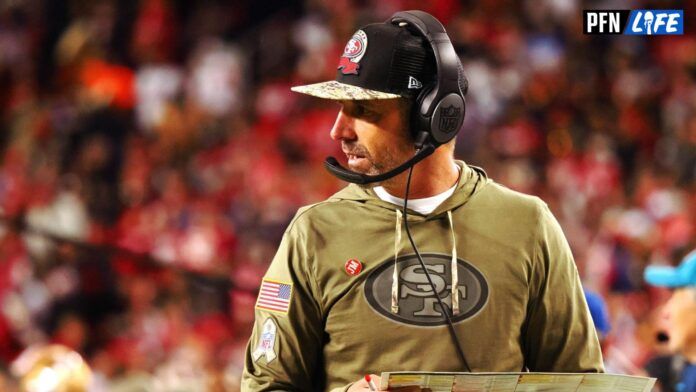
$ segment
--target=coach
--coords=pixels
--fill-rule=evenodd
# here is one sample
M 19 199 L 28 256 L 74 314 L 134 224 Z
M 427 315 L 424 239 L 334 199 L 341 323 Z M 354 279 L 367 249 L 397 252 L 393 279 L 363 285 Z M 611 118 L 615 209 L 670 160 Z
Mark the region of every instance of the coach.
M 395 370 L 603 372 L 601 352 L 569 246 L 556 220 L 541 199 L 511 191 L 488 178 L 483 170 L 453 159 L 454 141 L 464 119 L 467 83 L 458 58 L 440 22 L 419 10 L 396 13 L 388 22 L 366 25 L 353 35 L 340 58 L 336 80 L 292 89 L 298 92 L 337 101 L 343 106 L 329 135 L 341 145 L 349 166 L 343 168 L 335 158 L 328 158 L 325 166 L 336 176 L 352 183 L 325 201 L 300 209 L 288 227 L 262 283 L 256 306 L 256 324 L 247 348 L 242 387 L 243 391 L 279 390 L 368 390 L 362 375 Z

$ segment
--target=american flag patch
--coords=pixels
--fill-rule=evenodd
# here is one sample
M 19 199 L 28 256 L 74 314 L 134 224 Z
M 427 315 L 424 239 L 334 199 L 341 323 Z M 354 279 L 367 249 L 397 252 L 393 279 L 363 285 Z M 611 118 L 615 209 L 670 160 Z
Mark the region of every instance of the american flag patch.
M 273 281 L 264 279 L 260 288 L 259 294 L 256 305 L 257 309 L 267 310 L 286 314 L 289 308 L 292 291 L 292 284 Z

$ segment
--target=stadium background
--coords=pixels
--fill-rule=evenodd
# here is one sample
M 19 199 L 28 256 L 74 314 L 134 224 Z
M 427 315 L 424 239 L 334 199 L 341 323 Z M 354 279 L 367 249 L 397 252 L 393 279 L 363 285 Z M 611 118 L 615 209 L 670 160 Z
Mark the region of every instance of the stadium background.
M 94 371 L 97 390 L 131 390 L 139 385 L 146 390 L 237 390 L 258 283 L 297 207 L 322 200 L 344 185 L 323 170 L 322 159 L 341 152 L 328 135 L 339 106 L 291 93 L 290 85 L 332 79 L 345 42 L 360 24 L 383 20 L 397 10 L 419 8 L 432 13 L 446 25 L 471 83 L 465 127 L 457 142 L 456 157 L 485 168 L 490 177 L 514 189 L 542 197 L 557 216 L 571 244 L 586 287 L 606 297 L 612 326 L 604 344 L 608 368 L 632 373 L 662 348 L 655 344 L 656 313 L 668 293 L 644 285 L 641 272 L 648 263 L 674 264 L 696 241 L 696 39 L 692 33 L 696 14 L 687 2 L 587 2 L 555 0 L 525 1 L 296 0 L 292 1 L 58 0 L 3 0 L 0 9 L 0 385 L 9 386 L 9 363 L 22 349 L 41 342 L 58 342 L 81 353 Z M 658 37 L 589 36 L 582 34 L 582 8 L 684 8 L 686 35 Z

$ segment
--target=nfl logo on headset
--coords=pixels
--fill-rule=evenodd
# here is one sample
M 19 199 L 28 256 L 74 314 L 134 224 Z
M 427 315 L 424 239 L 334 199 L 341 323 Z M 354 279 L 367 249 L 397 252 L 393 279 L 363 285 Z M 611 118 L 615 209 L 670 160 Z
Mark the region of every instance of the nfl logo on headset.
M 441 132 L 450 133 L 457 130 L 458 120 L 460 116 L 461 109 L 457 108 L 453 105 L 442 108 L 440 111 L 440 115 L 439 128 Z

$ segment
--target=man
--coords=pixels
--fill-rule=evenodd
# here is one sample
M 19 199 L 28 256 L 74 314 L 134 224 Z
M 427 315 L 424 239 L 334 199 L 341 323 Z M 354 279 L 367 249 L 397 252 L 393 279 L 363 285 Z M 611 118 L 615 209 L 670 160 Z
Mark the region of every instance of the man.
M 402 211 L 409 172 L 360 186 L 353 183 L 323 202 L 300 209 L 288 227 L 279 248 L 263 280 L 256 306 L 256 323 L 247 350 L 242 390 L 248 391 L 271 390 L 369 390 L 363 374 L 402 370 L 448 371 L 510 371 L 597 372 L 603 370 L 601 355 L 571 252 L 559 226 L 545 204 L 538 198 L 516 193 L 488 179 L 484 171 L 453 159 L 454 141 L 446 142 L 412 168 L 407 216 Z M 384 22 L 365 26 L 353 35 L 340 59 L 337 80 L 293 89 L 298 92 L 338 101 L 342 106 L 329 137 L 340 143 L 356 179 L 383 175 L 414 157 L 414 145 L 421 145 L 414 133 L 413 109 L 423 89 L 431 92 L 440 70 L 434 59 L 435 51 L 424 37 L 405 23 Z M 456 95 L 462 99 L 467 85 L 460 73 Z M 422 267 L 407 237 L 412 236 L 426 267 Z M 443 113 L 456 115 L 455 104 L 448 104 Z M 440 122 L 446 129 L 453 123 L 441 115 Z M 432 291 L 436 292 L 444 304 L 441 308 Z M 439 51 L 440 61 L 449 60 Z
M 646 367 L 651 376 L 658 377 L 663 391 L 696 391 L 696 249 L 684 258 L 679 267 L 649 266 L 644 273 L 645 280 L 651 285 L 672 288 L 674 292 L 664 307 L 663 313 L 668 339 L 668 348 L 675 356 L 671 357 L 667 366 L 662 366 L 654 361 Z M 667 371 L 660 371 L 659 367 L 666 367 Z

